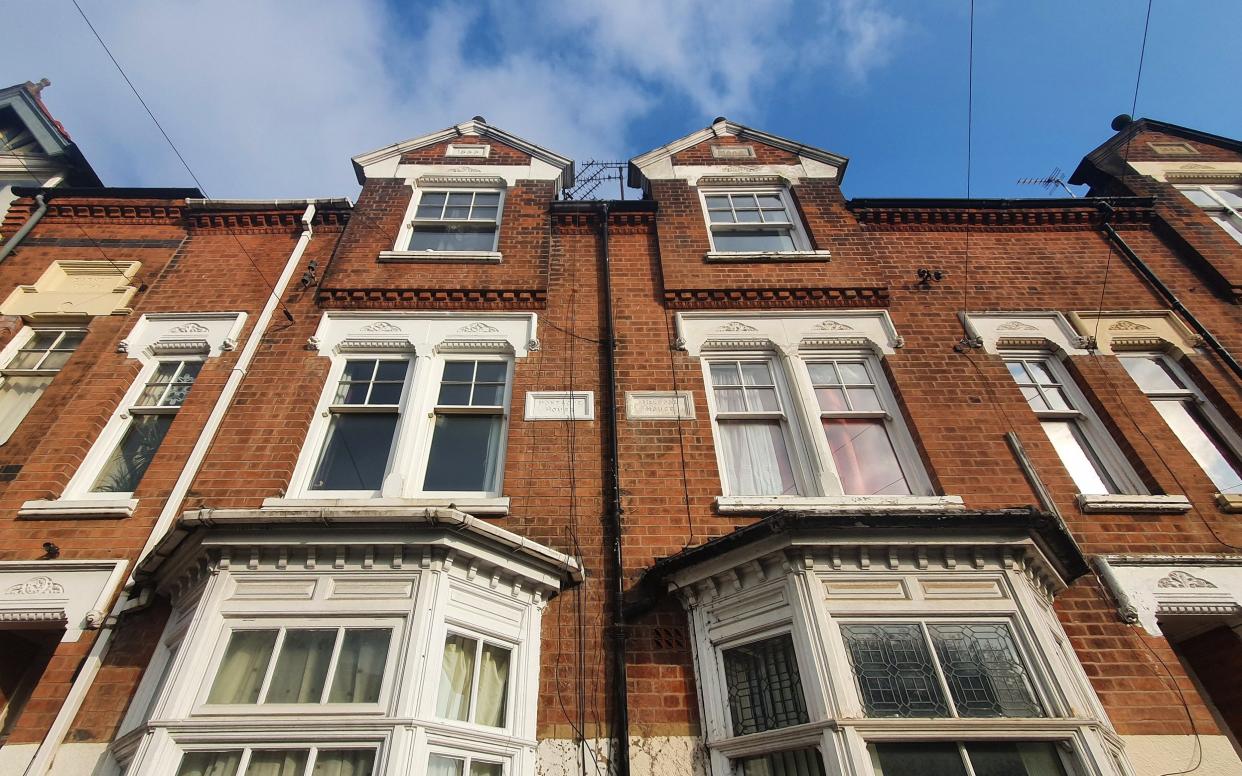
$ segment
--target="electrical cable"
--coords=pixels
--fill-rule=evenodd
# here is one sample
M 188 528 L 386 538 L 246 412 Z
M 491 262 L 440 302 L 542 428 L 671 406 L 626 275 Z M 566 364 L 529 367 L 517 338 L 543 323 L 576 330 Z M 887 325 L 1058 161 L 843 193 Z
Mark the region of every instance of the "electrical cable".
M 210 198 L 205 188 L 169 135 L 161 124 L 89 18 L 76 0 L 71 1 L 88 27 L 160 133 L 204 196 Z M 225 224 L 224 229 L 232 237 L 273 296 L 277 295 L 276 289 L 237 235 Z M 287 319 L 293 321 L 293 314 L 279 297 L 277 301 Z

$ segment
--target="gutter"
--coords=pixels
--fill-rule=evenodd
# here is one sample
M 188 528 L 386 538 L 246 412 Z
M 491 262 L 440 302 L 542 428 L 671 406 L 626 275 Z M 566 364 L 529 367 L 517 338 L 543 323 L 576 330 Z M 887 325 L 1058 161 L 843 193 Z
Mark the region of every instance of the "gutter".
M 139 557 L 139 566 L 168 530 L 214 439 L 224 415 L 245 375 L 279 303 L 313 235 L 312 222 L 317 208 L 313 201 L 308 203 L 302 217 L 303 231 L 264 307 L 181 473 L 172 489 Z M 90 688 L 102 665 L 102 659 L 110 643 L 118 616 L 134 604 L 128 595 L 120 595 L 117 599 L 88 655 L 81 664 L 67 696 L 51 726 L 25 771 L 25 776 L 45 776 L 51 768 L 56 755 L 81 707 Z
M 1180 314 L 1190 326 L 1226 364 L 1236 377 L 1242 378 L 1242 365 L 1181 301 L 1176 295 L 1128 244 L 1109 222 L 1115 210 L 1106 200 L 1098 200 L 1098 206 L 1105 215 L 1100 227 L 1137 272 L 1162 296 L 1172 309 Z
M 38 223 L 47 211 L 48 207 L 43 193 L 38 193 L 34 198 L 39 206 L 13 236 L 0 249 L 0 262 L 4 261 Z

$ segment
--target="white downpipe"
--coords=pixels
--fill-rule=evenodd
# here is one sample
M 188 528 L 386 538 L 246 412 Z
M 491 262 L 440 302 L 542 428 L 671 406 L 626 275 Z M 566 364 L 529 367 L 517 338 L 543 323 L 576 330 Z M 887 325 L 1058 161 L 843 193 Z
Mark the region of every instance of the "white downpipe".
M 242 380 L 245 376 L 270 322 L 313 236 L 312 222 L 316 211 L 315 201 L 308 201 L 302 219 L 303 231 L 259 317 L 181 473 L 168 497 L 138 560 L 144 559 L 173 524 L 186 493 L 195 478 Z M 120 595 L 109 614 L 50 729 L 24 772 L 24 776 L 46 776 L 102 664 L 102 658 L 113 635 L 116 619 L 129 603 L 128 595 Z

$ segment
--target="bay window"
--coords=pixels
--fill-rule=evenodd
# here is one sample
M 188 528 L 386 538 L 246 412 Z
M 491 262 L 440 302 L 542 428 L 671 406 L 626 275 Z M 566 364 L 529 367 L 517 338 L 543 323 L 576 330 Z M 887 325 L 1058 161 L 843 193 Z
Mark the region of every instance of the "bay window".
M 0 373 L 0 444 L 6 442 L 85 337 L 86 332 L 78 329 L 40 328 L 27 328 L 17 336 L 18 347 Z
M 1120 355 L 1121 363 L 1174 433 L 1221 494 L 1242 494 L 1242 440 L 1181 368 L 1164 353 Z
M 176 776 L 371 776 L 374 772 L 376 750 L 372 748 L 358 749 L 339 749 L 313 746 L 305 748 L 282 747 L 274 749 L 250 748 L 223 750 L 188 751 L 182 758 Z
M 911 743 L 877 743 L 870 746 L 871 763 L 876 776 L 906 776 L 912 774 L 923 776 L 1033 776 L 1066 776 L 1067 772 L 1062 755 L 1055 744 L 1048 742 L 971 741 L 962 743 L 925 742 Z

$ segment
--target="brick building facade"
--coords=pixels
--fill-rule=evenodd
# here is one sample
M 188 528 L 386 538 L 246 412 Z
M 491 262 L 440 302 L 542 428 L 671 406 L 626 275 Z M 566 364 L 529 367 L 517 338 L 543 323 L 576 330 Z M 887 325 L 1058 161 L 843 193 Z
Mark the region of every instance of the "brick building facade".
M 1198 765 L 1202 774 L 1238 772 L 1242 506 L 1240 338 L 1242 143 L 1148 120 L 1131 123 L 1086 157 L 1074 180 L 1092 186 L 1088 198 L 1023 200 L 847 200 L 840 189 L 846 158 L 725 120 L 631 160 L 639 201 L 567 201 L 574 162 L 477 119 L 354 158 L 359 200 L 220 201 L 191 190 L 20 189 L 0 234 L 33 223 L 1 264 L 0 463 L 0 771 L 32 774 L 714 774 L 1159 774 Z

